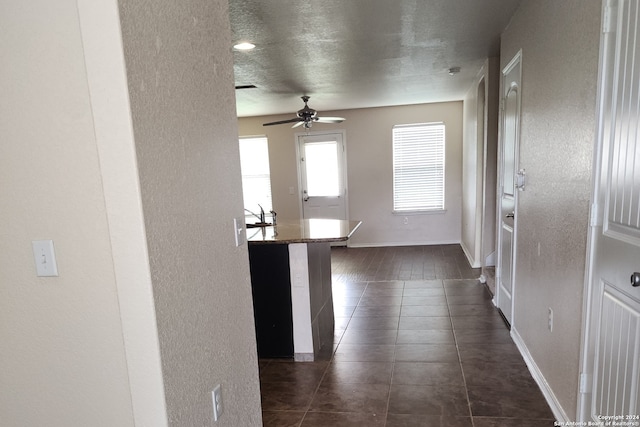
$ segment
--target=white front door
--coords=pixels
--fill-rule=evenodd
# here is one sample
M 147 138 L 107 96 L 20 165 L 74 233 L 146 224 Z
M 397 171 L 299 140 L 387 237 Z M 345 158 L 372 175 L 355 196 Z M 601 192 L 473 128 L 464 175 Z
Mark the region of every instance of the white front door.
M 517 176 L 518 164 L 520 113 L 521 79 L 521 56 L 519 52 L 502 72 L 502 104 L 500 161 L 499 168 L 500 181 L 498 214 L 499 218 L 498 245 L 498 261 L 496 270 L 497 296 L 497 305 L 508 322 L 512 323 L 513 311 L 516 241 Z
M 600 90 L 599 138 L 595 155 L 595 184 L 591 223 L 590 252 L 585 325 L 586 330 L 581 391 L 582 395 L 580 417 L 585 421 L 601 421 L 604 416 L 621 416 L 623 422 L 640 423 L 639 418 L 623 418 L 628 416 L 637 417 L 640 410 L 640 160 L 640 0 L 604 0 L 605 12 Z
M 312 133 L 298 135 L 299 173 L 301 193 L 302 215 L 304 219 L 315 218 L 347 219 L 345 159 L 344 134 L 339 132 L 331 133 Z

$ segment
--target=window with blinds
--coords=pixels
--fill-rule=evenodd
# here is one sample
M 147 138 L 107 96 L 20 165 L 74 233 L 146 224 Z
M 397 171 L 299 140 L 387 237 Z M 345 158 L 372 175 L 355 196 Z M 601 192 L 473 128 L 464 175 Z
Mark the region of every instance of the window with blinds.
M 444 169 L 445 127 L 443 123 L 424 123 L 422 124 L 396 125 L 393 129 L 393 212 L 426 211 L 444 210 Z
M 249 210 L 259 215 L 260 209 L 260 204 L 266 213 L 272 210 L 272 199 L 268 147 L 268 142 L 266 137 L 244 137 L 239 139 L 244 208 Z M 250 215 L 247 211 L 245 214 Z

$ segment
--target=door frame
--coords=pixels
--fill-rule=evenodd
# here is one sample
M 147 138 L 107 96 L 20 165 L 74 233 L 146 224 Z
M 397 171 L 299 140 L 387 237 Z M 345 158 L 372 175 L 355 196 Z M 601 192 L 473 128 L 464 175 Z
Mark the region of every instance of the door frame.
M 475 223 L 476 225 L 474 255 L 476 264 L 480 263 L 481 275 L 485 266 L 485 260 L 483 253 L 484 241 L 486 237 L 485 226 L 486 217 L 485 213 L 486 195 L 486 171 L 487 119 L 487 73 L 485 69 L 486 64 L 476 86 L 476 162 L 477 166 L 476 171 L 476 192 Z M 486 282 L 486 277 L 482 279 Z
M 515 164 L 514 171 L 519 169 L 521 103 L 522 97 L 522 49 L 520 49 L 500 72 L 500 98 L 498 142 L 496 210 L 496 275 L 495 279 L 496 287 L 496 292 L 493 299 L 494 306 L 500 308 L 500 283 L 502 275 L 502 231 L 503 227 L 502 220 L 502 199 L 504 180 L 503 166 L 504 148 L 504 121 L 505 101 L 504 80 L 506 75 L 517 65 L 519 65 L 519 92 L 517 101 L 518 109 L 518 117 L 516 135 L 516 141 L 514 145 L 514 160 Z M 516 272 L 518 225 L 518 195 L 519 191 L 516 187 L 514 191 L 514 212 L 511 279 L 511 311 L 509 325 L 513 327 L 515 318 Z
M 589 215 L 589 231 L 587 235 L 587 250 L 585 266 L 580 354 L 580 371 L 578 384 L 576 421 L 583 422 L 588 420 L 591 406 L 593 380 L 592 376 L 595 360 L 594 344 L 591 340 L 596 338 L 592 330 L 592 316 L 598 313 L 593 313 L 593 293 L 595 289 L 594 279 L 596 275 L 597 236 L 603 233 L 603 224 L 605 204 L 600 202 L 604 190 L 607 184 L 607 178 L 603 173 L 603 163 L 606 159 L 609 147 L 605 146 L 605 134 L 609 129 L 605 116 L 611 108 L 611 93 L 613 82 L 611 74 L 616 72 L 609 66 L 614 62 L 616 51 L 616 36 L 611 30 L 616 28 L 617 14 L 612 11 L 615 0 L 602 0 L 602 30 L 600 40 L 599 66 L 598 71 L 596 133 L 594 145 L 592 168 L 592 184 L 591 203 Z M 609 18 L 609 22 L 604 21 Z
M 349 208 L 347 170 L 347 158 L 346 135 L 346 130 L 329 130 L 327 131 L 318 131 L 296 132 L 294 135 L 296 158 L 297 184 L 298 191 L 297 195 L 300 219 L 304 219 L 303 190 L 302 185 L 303 181 L 302 177 L 302 173 L 300 165 L 300 138 L 307 136 L 317 136 L 339 134 L 341 135 L 343 148 L 342 157 L 342 181 L 344 185 L 345 220 L 349 220 Z

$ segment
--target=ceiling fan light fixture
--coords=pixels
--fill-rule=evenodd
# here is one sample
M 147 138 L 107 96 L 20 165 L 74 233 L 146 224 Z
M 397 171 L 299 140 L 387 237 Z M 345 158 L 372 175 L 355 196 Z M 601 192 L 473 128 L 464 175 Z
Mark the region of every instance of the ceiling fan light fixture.
M 263 124 L 263 126 L 268 126 L 289 123 L 294 123 L 292 129 L 302 125 L 306 129 L 311 128 L 313 122 L 326 123 L 341 123 L 346 119 L 341 117 L 318 117 L 317 111 L 314 109 L 309 107 L 307 103 L 310 97 L 306 95 L 301 97 L 304 103 L 304 107 L 296 112 L 296 117 L 291 119 L 282 120 Z
M 248 42 L 242 42 L 235 44 L 233 47 L 234 49 L 242 51 L 246 51 L 254 49 L 256 47 L 255 44 Z

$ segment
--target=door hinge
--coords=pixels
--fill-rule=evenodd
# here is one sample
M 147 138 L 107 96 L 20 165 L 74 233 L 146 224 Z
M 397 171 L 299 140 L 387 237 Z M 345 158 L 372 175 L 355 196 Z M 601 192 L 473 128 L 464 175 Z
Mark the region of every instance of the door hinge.
M 597 227 L 602 226 L 602 217 L 600 211 L 600 207 L 597 203 L 593 203 L 590 207 L 590 226 L 593 227 Z
M 615 31 L 617 22 L 617 7 L 610 4 L 607 4 L 604 9 L 603 13 L 602 24 L 602 33 L 610 33 Z
M 590 393 L 592 390 L 592 375 L 590 374 L 582 373 L 580 374 L 579 387 L 579 392 L 582 394 Z

